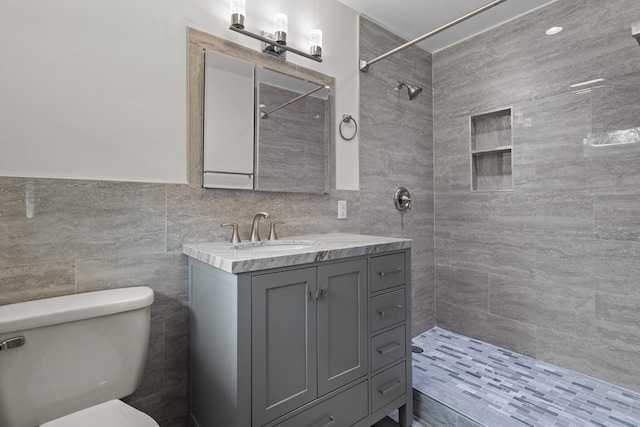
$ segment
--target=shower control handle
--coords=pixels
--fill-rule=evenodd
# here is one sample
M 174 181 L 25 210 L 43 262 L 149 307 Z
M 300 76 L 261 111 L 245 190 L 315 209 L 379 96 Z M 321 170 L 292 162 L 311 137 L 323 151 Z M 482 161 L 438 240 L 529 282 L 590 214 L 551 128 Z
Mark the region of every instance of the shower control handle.
M 404 187 L 399 187 L 396 191 L 394 195 L 394 200 L 395 206 L 399 211 L 404 212 L 411 209 L 412 198 L 409 190 Z

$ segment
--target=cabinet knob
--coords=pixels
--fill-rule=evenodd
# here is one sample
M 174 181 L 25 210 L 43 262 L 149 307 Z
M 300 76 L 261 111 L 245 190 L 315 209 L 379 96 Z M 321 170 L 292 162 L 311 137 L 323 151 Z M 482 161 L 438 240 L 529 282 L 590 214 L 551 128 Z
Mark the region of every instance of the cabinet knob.
M 321 298 L 322 297 L 327 295 L 327 289 L 320 289 L 316 290 L 313 290 L 309 291 L 309 298 L 312 300 L 317 300 Z

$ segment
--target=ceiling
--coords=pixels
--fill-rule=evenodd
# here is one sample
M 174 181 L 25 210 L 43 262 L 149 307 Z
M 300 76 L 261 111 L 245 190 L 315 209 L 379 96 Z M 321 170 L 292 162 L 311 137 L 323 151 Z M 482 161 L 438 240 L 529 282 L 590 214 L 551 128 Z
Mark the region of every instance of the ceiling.
M 490 0 L 337 0 L 342 3 L 385 27 L 394 33 L 408 40 L 413 40 L 474 10 L 491 2 Z M 425 40 L 417 45 L 430 52 L 435 52 L 505 22 L 557 0 L 508 0 L 500 4 Z

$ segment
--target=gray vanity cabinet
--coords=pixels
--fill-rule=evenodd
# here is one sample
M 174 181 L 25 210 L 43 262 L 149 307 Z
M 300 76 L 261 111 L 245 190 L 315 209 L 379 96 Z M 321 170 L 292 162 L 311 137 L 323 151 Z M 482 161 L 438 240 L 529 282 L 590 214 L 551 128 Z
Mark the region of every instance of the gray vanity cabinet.
M 262 425 L 367 374 L 367 261 L 362 259 L 323 266 L 252 276 L 252 405 L 254 425 Z
M 410 364 L 404 357 L 409 343 L 403 307 L 408 306 L 410 291 L 404 273 L 410 265 L 404 251 L 395 254 L 403 270 L 402 275 L 395 273 L 381 278 L 393 281 L 371 289 L 370 276 L 377 275 L 375 257 L 368 256 L 236 274 L 229 273 L 189 257 L 190 325 L 190 427 L 298 427 L 331 425 L 335 427 L 368 426 L 398 407 L 411 414 Z M 383 313 L 381 322 L 371 315 L 372 305 L 379 301 Z M 377 347 L 371 349 L 372 336 Z M 382 265 L 384 272 L 391 269 L 386 265 Z M 371 358 L 372 351 L 379 357 Z

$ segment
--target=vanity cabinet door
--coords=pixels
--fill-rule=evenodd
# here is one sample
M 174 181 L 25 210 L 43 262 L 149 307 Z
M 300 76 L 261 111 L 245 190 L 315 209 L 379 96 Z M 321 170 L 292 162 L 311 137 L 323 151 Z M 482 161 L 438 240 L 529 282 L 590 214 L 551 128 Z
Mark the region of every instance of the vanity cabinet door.
M 363 259 L 321 266 L 318 268 L 318 383 L 318 394 L 321 396 L 366 375 L 368 371 L 368 356 L 367 347 L 368 327 L 367 302 L 368 298 L 367 267 L 367 259 Z
M 317 398 L 317 339 L 316 268 L 303 269 L 252 276 L 252 394 L 252 426 L 260 426 Z

